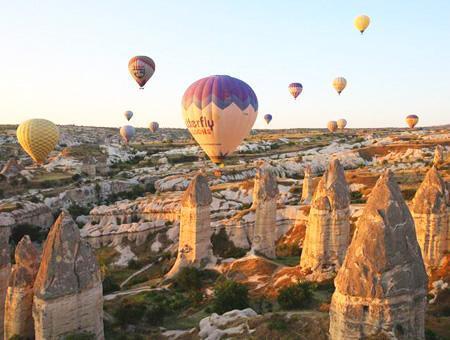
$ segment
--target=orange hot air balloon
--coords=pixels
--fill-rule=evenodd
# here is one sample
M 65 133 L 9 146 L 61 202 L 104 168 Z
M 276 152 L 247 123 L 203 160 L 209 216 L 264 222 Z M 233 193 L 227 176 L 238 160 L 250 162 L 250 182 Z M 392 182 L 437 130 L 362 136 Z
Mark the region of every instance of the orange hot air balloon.
M 345 88 L 347 84 L 347 82 L 345 78 L 343 77 L 338 77 L 334 79 L 332 84 L 335 89 L 338 93 L 340 95 L 341 93 Z
M 413 115 L 408 115 L 406 118 L 406 122 L 409 127 L 409 128 L 413 129 L 415 127 L 419 120 L 419 117 L 417 115 L 411 114 Z
M 136 56 L 131 58 L 128 64 L 128 68 L 131 75 L 138 84 L 142 90 L 143 89 L 148 80 L 152 77 L 155 71 L 155 64 L 153 60 L 149 57 L 145 56 Z
M 337 119 L 337 124 L 338 128 L 342 130 L 343 129 L 346 127 L 347 123 L 348 122 L 344 119 L 339 119 L 338 121 Z
M 186 125 L 192 135 L 212 161 L 217 164 L 222 163 L 227 156 L 232 153 L 249 133 L 257 117 L 258 103 L 256 95 L 249 85 L 238 79 L 224 75 L 215 75 L 198 80 L 188 87 L 182 99 L 183 115 Z
M 336 121 L 330 121 L 327 123 L 327 127 L 329 131 L 333 133 L 334 132 L 337 130 L 338 126 Z

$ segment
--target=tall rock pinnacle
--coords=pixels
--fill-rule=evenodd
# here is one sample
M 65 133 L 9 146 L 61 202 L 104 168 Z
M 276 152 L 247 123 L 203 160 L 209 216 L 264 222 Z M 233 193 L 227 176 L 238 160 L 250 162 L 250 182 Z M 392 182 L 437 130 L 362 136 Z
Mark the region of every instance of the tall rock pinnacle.
M 302 190 L 301 202 L 304 204 L 310 204 L 312 199 L 313 193 L 313 181 L 311 168 L 309 165 L 305 167 L 303 183 Z
M 357 227 L 343 264 L 335 280 L 336 289 L 333 295 L 330 310 L 330 338 L 334 340 L 339 339 L 358 339 L 381 334 L 394 334 L 397 340 L 424 339 L 424 323 L 427 289 L 427 277 L 415 233 L 413 219 L 391 172 L 387 171 L 380 177 L 372 191 L 362 214 L 357 223 Z

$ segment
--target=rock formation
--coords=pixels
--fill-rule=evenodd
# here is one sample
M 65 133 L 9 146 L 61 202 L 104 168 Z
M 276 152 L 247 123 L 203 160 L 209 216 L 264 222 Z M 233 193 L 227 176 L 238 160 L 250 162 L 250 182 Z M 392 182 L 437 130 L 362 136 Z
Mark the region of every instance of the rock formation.
M 312 200 L 301 258 L 300 265 L 305 272 L 311 272 L 310 279 L 320 281 L 333 277 L 342 263 L 349 243 L 350 227 L 350 215 L 349 202 L 350 198 L 349 189 L 345 177 L 343 167 L 337 159 L 333 159 L 329 164 L 328 168 L 319 182 Z
M 276 226 L 277 210 L 277 199 L 279 194 L 276 176 L 268 164 L 262 164 L 257 170 L 255 180 L 253 194 L 253 203 L 252 207 L 256 209 L 255 223 L 251 250 L 257 254 L 261 254 L 270 258 L 275 257 Z
M 28 236 L 24 236 L 17 245 L 15 251 L 15 264 L 12 269 L 9 279 L 5 305 L 4 338 L 9 339 L 15 335 L 23 339 L 34 339 L 34 322 L 32 316 L 33 294 L 33 286 L 39 265 L 39 254 Z
M 210 214 L 210 205 L 212 201 L 212 195 L 206 178 L 200 174 L 197 174 L 189 185 L 181 200 L 180 229 L 178 255 L 175 264 L 167 275 L 170 278 L 177 274 L 182 267 L 190 266 L 201 267 L 205 265 L 213 260 L 211 240 L 212 232 Z
M 96 259 L 89 245 L 81 239 L 77 225 L 66 212 L 62 212 L 50 230 L 44 246 L 41 263 L 37 274 L 34 286 L 33 316 L 35 324 L 35 334 L 37 339 L 57 339 L 72 334 L 86 333 L 90 334 L 96 339 L 104 339 L 103 328 L 103 305 L 102 286 L 100 272 Z
M 391 334 L 388 338 L 403 340 L 416 339 L 424 339 L 424 324 L 427 288 L 427 278 L 419 246 L 416 239 L 413 219 L 392 174 L 389 170 L 380 177 L 372 191 L 362 214 L 357 223 L 356 229 L 343 264 L 335 280 L 335 289 L 330 308 L 330 336 L 331 340 L 344 339 L 361 339 L 380 334 Z
M 4 326 L 4 304 L 8 283 L 8 278 L 10 274 L 11 265 L 10 262 L 9 235 L 10 237 L 10 227 L 6 225 L 0 225 L 0 334 L 3 334 Z
M 434 166 L 428 172 L 416 193 L 411 205 L 411 211 L 415 224 L 417 239 L 422 252 L 423 259 L 428 273 L 434 268 L 438 267 L 441 260 L 447 250 L 447 237 L 449 225 L 447 195 L 445 183 Z
M 444 149 L 441 145 L 437 145 L 435 149 L 434 157 L 433 160 L 433 164 L 435 167 L 439 167 L 445 160 Z
M 304 176 L 302 190 L 301 202 L 306 205 L 310 204 L 312 199 L 313 193 L 313 178 L 311 177 L 312 173 L 311 168 L 309 165 L 305 167 L 305 171 Z
M 8 179 L 17 177 L 17 176 L 21 175 L 20 172 L 25 169 L 24 168 L 23 166 L 19 164 L 15 158 L 12 158 L 8 160 L 8 161 L 0 172 L 0 176 L 1 175 Z

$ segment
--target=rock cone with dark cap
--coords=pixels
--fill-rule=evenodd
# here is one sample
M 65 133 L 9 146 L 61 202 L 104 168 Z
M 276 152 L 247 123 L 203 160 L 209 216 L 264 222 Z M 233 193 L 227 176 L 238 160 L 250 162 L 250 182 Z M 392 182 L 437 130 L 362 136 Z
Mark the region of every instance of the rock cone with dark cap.
M 62 212 L 50 230 L 44 246 L 41 262 L 34 286 L 34 294 L 33 315 L 35 323 L 35 334 L 37 339 L 46 339 L 61 338 L 72 334 L 85 333 L 91 334 L 96 339 L 103 339 L 103 305 L 102 286 L 99 268 L 95 256 L 87 242 L 81 240 L 78 227 L 68 213 Z
M 17 245 L 15 251 L 15 264 L 12 269 L 9 279 L 5 304 L 4 339 L 10 339 L 15 335 L 25 339 L 34 339 L 34 322 L 32 316 L 33 294 L 33 286 L 39 265 L 39 254 L 28 236 L 24 236 Z
M 197 174 L 191 182 L 185 192 L 181 200 L 180 229 L 179 243 L 177 260 L 167 276 L 170 278 L 177 274 L 182 267 L 190 266 L 201 267 L 214 260 L 212 253 L 211 236 L 212 232 L 210 214 L 210 205 L 212 201 L 212 195 L 208 185 L 207 179 L 201 174 Z
M 356 229 L 343 264 L 335 280 L 336 289 L 333 295 L 330 310 L 330 338 L 334 340 L 339 339 L 361 339 L 381 333 L 392 334 L 392 338 L 403 340 L 410 339 L 424 339 L 424 321 L 427 289 L 427 277 L 415 233 L 413 219 L 391 172 L 387 171 L 380 177 L 372 191 L 365 208 L 357 223 Z
M 422 252 L 423 260 L 428 271 L 438 267 L 447 249 L 447 239 L 449 224 L 447 206 L 448 208 L 446 185 L 434 165 L 428 172 L 416 193 L 411 205 L 411 210 L 415 223 L 417 239 Z
M 349 201 L 350 197 L 348 185 L 346 181 L 343 167 L 337 159 L 333 159 L 318 184 L 311 205 L 301 259 L 300 265 L 305 272 L 310 272 L 309 279 L 321 281 L 333 277 L 336 273 L 342 263 L 349 243 L 350 227 L 350 216 Z
M 255 224 L 252 242 L 252 251 L 271 258 L 275 257 L 276 225 L 277 201 L 279 192 L 276 177 L 270 165 L 263 163 L 257 170 L 255 179 L 253 195 L 253 206 L 256 210 Z

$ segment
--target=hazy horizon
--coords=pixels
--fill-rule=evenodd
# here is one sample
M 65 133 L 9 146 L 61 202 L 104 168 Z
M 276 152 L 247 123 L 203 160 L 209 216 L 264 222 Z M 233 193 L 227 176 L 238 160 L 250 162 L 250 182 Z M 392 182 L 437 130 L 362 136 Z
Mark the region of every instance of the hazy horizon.
M 3 5 L 2 12 L 7 19 L 0 21 L 5 52 L 0 55 L 0 89 L 3 97 L 0 103 L 0 124 L 17 124 L 29 118 L 47 118 L 58 124 L 117 127 L 128 123 L 122 115 L 125 110 L 133 110 L 134 116 L 129 123 L 137 127 L 146 127 L 150 121 L 158 121 L 161 127 L 185 128 L 181 113 L 181 98 L 186 88 L 197 79 L 213 74 L 227 74 L 243 80 L 253 88 L 259 100 L 259 114 L 253 129 L 265 129 L 263 115 L 270 112 L 274 117 L 269 129 L 297 128 L 323 128 L 328 120 L 347 118 L 349 128 L 404 127 L 405 115 L 419 114 L 419 127 L 449 124 L 450 99 L 447 82 L 450 75 L 450 47 L 446 43 L 450 37 L 450 3 L 445 1 L 396 3 L 385 1 L 349 1 L 342 3 L 291 1 L 280 4 L 268 1 L 218 1 L 208 4 L 198 0 L 187 3 L 172 3 L 156 1 L 127 4 L 116 1 L 64 3 L 49 1 L 32 4 L 9 2 Z M 128 59 L 135 55 L 149 55 L 156 62 L 156 72 L 144 90 L 139 90 L 127 71 Z M 353 26 L 353 19 L 360 14 L 368 14 L 373 21 L 362 37 Z M 336 75 L 346 77 L 349 85 L 339 97 L 330 83 Z M 290 82 L 301 82 L 305 90 L 295 102 L 286 88 Z

